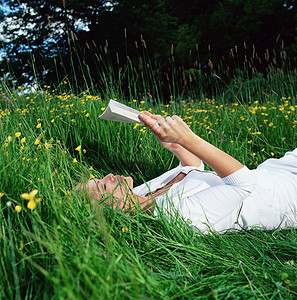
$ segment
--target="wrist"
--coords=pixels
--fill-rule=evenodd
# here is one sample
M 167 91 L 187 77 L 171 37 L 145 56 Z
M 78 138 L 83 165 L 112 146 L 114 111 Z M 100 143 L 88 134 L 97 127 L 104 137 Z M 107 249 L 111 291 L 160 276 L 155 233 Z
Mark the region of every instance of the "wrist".
M 190 144 L 194 141 L 196 143 L 200 141 L 200 138 L 195 134 L 192 131 L 190 132 L 186 135 L 181 138 L 178 143 L 180 146 L 187 149 L 189 145 Z
M 182 151 L 183 147 L 179 144 L 175 143 L 169 147 L 166 147 L 166 149 L 174 154 L 177 154 Z

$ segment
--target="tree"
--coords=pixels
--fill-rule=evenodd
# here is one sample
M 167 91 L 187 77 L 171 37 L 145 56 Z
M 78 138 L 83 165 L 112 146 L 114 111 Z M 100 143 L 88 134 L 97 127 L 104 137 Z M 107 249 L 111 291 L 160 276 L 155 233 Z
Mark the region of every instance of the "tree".
M 30 64 L 35 64 L 38 68 L 40 75 L 47 73 L 50 65 L 52 65 L 52 58 L 59 56 L 65 56 L 69 50 L 69 41 L 72 37 L 71 34 L 81 29 L 88 30 L 88 26 L 97 20 L 99 15 L 102 11 L 110 9 L 105 3 L 112 3 L 112 1 L 100 0 L 101 1 L 89 0 L 83 1 L 73 0 L 65 2 L 65 0 L 59 1 L 56 0 L 48 1 L 37 0 L 17 2 L 12 0 L 7 1 L 11 12 L 5 17 L 5 21 L 2 25 L 2 36 L 4 37 L 3 48 L 10 62 L 10 64 L 15 71 L 15 77 L 19 80 L 28 80 L 27 76 L 24 77 Z
M 12 0 L 8 0 L 13 12 L 6 18 L 11 22 L 3 27 L 3 33 L 6 37 L 5 47 L 11 63 L 15 63 L 19 72 L 15 77 L 21 78 L 33 59 L 46 80 L 55 80 L 55 69 L 71 77 L 79 86 L 82 82 L 79 77 L 83 77 L 83 63 L 91 73 L 93 81 L 101 81 L 96 74 L 97 70 L 104 67 L 93 63 L 96 50 L 106 53 L 107 45 L 110 55 L 108 63 L 114 67 L 123 68 L 132 61 L 136 61 L 140 55 L 140 43 L 144 46 L 152 62 L 160 68 L 160 80 L 164 82 L 164 77 L 168 78 L 169 73 L 177 74 L 182 78 L 185 72 L 191 69 L 204 72 L 211 65 L 218 65 L 221 60 L 230 57 L 230 49 L 241 49 L 242 56 L 237 55 L 237 67 L 242 67 L 245 54 L 252 53 L 256 47 L 259 56 L 264 62 L 266 53 L 281 46 L 282 42 L 292 54 L 296 47 L 296 12 L 297 6 L 295 0 L 138 0 L 101 1 L 89 0 L 73 0 L 45 1 L 39 0 L 23 1 L 21 5 Z M 57 65 L 52 65 L 54 57 Z

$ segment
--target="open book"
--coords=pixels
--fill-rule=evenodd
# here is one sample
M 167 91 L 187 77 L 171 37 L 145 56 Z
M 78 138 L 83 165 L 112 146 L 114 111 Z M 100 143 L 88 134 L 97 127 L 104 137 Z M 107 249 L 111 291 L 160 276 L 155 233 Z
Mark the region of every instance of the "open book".
M 145 124 L 139 119 L 138 115 L 139 117 L 140 112 L 116 101 L 112 100 L 111 99 L 107 107 L 103 113 L 99 116 L 99 118 L 107 120 L 117 121 L 120 122 L 132 123 Z

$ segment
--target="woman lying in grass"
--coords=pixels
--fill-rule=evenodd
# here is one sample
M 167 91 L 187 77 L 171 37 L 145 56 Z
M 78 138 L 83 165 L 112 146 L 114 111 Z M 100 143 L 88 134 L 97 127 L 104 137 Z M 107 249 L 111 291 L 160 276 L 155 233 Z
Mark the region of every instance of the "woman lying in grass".
M 152 212 L 157 215 L 161 212 L 168 214 L 174 210 L 178 210 L 182 217 L 190 220 L 192 225 L 205 232 L 212 230 L 223 232 L 229 229 L 248 229 L 254 227 L 265 229 L 283 228 L 297 225 L 296 213 L 297 209 L 297 148 L 280 159 L 270 159 L 259 165 L 257 169 L 251 171 L 234 158 L 212 145 L 193 133 L 182 119 L 176 116 L 164 118 L 146 112 L 139 117 L 150 130 L 154 133 L 160 144 L 175 154 L 180 161 L 179 166 L 152 180 L 134 188 L 132 177 L 108 175 L 102 179 L 90 180 L 86 186 L 87 192 L 99 201 L 103 196 L 109 195 L 108 202 L 114 199 L 113 207 L 125 210 L 140 208 L 145 211 Z M 215 171 L 214 172 L 204 171 L 204 162 Z

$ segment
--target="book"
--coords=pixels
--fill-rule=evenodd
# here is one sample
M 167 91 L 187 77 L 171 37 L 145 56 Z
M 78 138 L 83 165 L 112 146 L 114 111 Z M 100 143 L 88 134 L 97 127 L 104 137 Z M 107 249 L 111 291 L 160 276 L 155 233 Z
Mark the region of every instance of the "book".
M 113 121 L 130 123 L 145 124 L 139 119 L 139 115 L 141 112 L 129 107 L 114 100 L 110 100 L 109 104 L 108 105 L 104 111 L 99 117 L 99 118 Z

